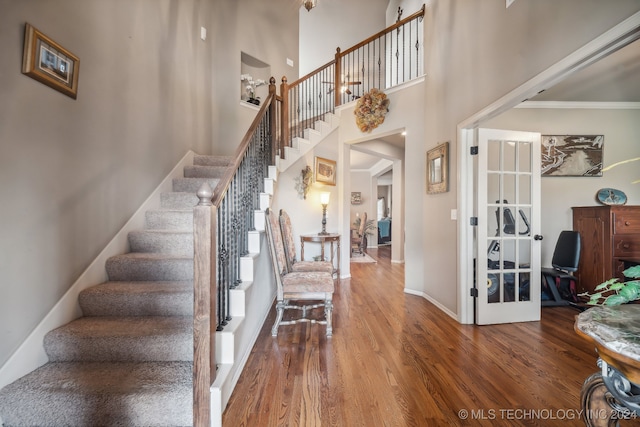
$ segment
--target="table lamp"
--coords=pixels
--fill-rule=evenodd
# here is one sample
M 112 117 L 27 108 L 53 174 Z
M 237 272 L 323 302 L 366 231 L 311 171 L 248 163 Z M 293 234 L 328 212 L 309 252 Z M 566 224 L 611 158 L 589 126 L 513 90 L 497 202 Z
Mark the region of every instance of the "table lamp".
M 321 235 L 325 235 L 329 234 L 326 230 L 326 211 L 330 198 L 330 192 L 323 192 L 321 193 L 320 194 L 320 201 L 322 205 L 323 209 L 322 226 L 322 231 L 318 234 Z

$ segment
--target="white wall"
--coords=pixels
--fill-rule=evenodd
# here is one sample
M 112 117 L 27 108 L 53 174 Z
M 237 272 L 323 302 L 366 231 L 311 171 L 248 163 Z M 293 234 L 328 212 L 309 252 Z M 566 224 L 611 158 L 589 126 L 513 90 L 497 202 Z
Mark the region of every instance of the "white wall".
M 350 223 L 352 226 L 357 214 L 361 215 L 366 212 L 369 220 L 375 220 L 375 204 L 377 199 L 376 194 L 371 193 L 372 181 L 373 178 L 370 172 L 366 171 L 351 171 L 351 183 L 350 192 L 356 191 L 361 192 L 362 200 L 362 204 L 358 205 L 350 205 Z
M 401 208 L 398 204 L 398 200 L 406 200 L 404 215 L 394 215 L 393 230 L 394 241 L 402 233 L 405 237 L 404 253 L 405 267 L 405 289 L 409 292 L 422 294 L 424 289 L 425 275 L 424 266 L 425 258 L 432 255 L 425 247 L 421 237 L 424 224 L 425 213 L 421 204 L 421 197 L 425 192 L 425 160 L 423 156 L 423 144 L 425 136 L 424 117 L 424 81 L 420 79 L 386 92 L 390 102 L 389 108 L 384 123 L 368 134 L 361 132 L 358 128 L 353 117 L 355 102 L 344 105 L 341 109 L 341 125 L 339 129 L 339 141 L 342 147 L 341 153 L 344 160 L 337 167 L 347 167 L 351 144 L 367 141 L 406 130 L 405 143 L 405 153 L 417 153 L 413 155 L 405 155 L 403 169 L 399 160 L 394 163 L 394 174 L 393 191 L 404 192 L 404 195 L 394 193 L 394 208 Z M 352 188 L 353 182 L 340 182 L 346 188 Z M 343 216 L 344 222 L 348 227 L 349 212 Z M 343 201 L 347 207 L 350 201 L 346 193 Z M 397 257 L 402 257 L 402 247 L 399 247 Z M 400 176 L 396 179 L 396 162 Z
M 300 260 L 300 235 L 318 233 L 322 228 L 322 206 L 320 202 L 320 192 L 331 192 L 330 201 L 327 207 L 327 221 L 326 228 L 327 232 L 340 232 L 339 204 L 341 200 L 340 187 L 314 183 L 305 200 L 301 198 L 295 188 L 296 179 L 307 165 L 314 170 L 315 156 L 338 161 L 337 148 L 337 132 L 334 132 L 312 150 L 283 172 L 278 177 L 277 191 L 272 201 L 272 209 L 277 210 L 285 208 L 291 218 L 296 246 L 297 256 Z M 321 254 L 319 244 L 305 244 L 305 260 L 312 260 L 314 256 Z M 349 244 L 349 234 L 342 234 L 342 254 L 348 254 Z M 345 273 L 344 264 L 342 268 L 344 274 L 348 274 L 348 268 Z M 340 180 L 339 173 L 336 180 Z
M 335 58 L 336 48 L 346 49 L 375 34 L 385 27 L 385 16 L 388 0 L 319 0 L 317 6 L 308 13 L 304 7 L 300 9 L 299 17 L 300 21 L 300 50 L 299 54 L 300 62 L 299 67 L 300 76 L 305 75 L 319 67 L 326 64 Z
M 604 167 L 628 158 L 640 157 L 640 144 L 633 142 L 640 131 L 640 110 L 598 109 L 547 109 L 515 108 L 485 123 L 483 127 L 525 131 L 532 131 L 548 134 L 561 135 L 568 134 L 585 135 L 604 134 Z M 572 206 L 590 206 L 597 205 L 596 194 L 599 189 L 607 187 L 619 189 L 626 193 L 629 205 L 640 205 L 640 184 L 632 184 L 633 180 L 640 179 L 640 169 L 637 163 L 631 163 L 603 173 L 603 177 L 561 177 L 543 176 L 541 180 L 542 204 L 541 202 L 542 246 L 542 264 L 549 267 L 559 232 L 572 229 Z

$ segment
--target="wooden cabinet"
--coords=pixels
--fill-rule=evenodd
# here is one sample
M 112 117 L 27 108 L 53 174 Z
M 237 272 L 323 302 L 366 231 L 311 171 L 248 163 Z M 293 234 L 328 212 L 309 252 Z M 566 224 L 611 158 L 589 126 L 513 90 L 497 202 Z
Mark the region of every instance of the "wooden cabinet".
M 576 275 L 578 279 L 578 292 L 592 292 L 597 285 L 613 277 L 623 278 L 622 272 L 626 267 L 640 263 L 640 206 L 595 206 L 591 207 L 573 207 L 573 229 L 581 234 L 581 254 L 579 266 Z

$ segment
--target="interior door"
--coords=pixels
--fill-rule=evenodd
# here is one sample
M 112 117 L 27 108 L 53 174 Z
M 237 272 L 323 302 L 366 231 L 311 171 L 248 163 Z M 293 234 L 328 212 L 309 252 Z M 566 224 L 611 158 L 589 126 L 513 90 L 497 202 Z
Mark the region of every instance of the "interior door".
M 541 307 L 540 238 L 540 144 L 541 138 L 539 133 L 486 129 L 478 129 L 477 198 L 477 257 L 476 280 L 478 291 L 476 301 L 476 324 L 506 323 L 539 320 Z

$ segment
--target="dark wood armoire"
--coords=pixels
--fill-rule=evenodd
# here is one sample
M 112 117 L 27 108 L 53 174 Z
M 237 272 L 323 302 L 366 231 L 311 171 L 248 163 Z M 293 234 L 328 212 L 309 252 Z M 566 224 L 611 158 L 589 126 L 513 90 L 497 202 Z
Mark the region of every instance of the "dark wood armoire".
M 592 292 L 597 285 L 613 277 L 623 278 L 622 271 L 630 266 L 640 264 L 640 206 L 593 206 L 589 207 L 573 207 L 573 229 L 581 234 L 581 251 L 579 267 L 576 273 L 578 293 L 587 292 Z

